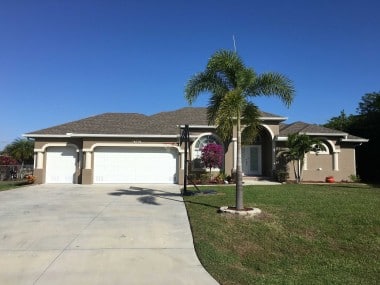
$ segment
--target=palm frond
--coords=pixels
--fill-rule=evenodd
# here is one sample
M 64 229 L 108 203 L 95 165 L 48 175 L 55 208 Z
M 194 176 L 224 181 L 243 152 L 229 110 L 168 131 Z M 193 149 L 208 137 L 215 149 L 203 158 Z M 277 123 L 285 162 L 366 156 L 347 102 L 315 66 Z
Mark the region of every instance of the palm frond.
M 230 142 L 232 138 L 233 132 L 233 125 L 234 127 L 233 119 L 229 118 L 224 119 L 226 120 L 220 121 L 220 122 L 217 126 L 216 131 L 217 135 L 222 139 L 225 145 L 228 145 Z
M 247 101 L 244 109 L 243 109 L 241 122 L 245 125 L 253 124 L 258 125 L 260 124 L 260 116 L 261 116 L 259 108 L 253 103 Z
M 294 98 L 295 90 L 292 81 L 282 74 L 272 72 L 270 73 L 265 73 L 258 76 L 257 77 L 254 83 L 248 90 L 250 96 L 258 96 L 262 95 L 267 96 L 276 96 L 285 103 L 286 106 L 289 106 L 292 102 Z
M 185 87 L 185 97 L 188 102 L 189 102 L 190 106 L 197 98 L 202 92 L 212 91 L 213 88 L 215 84 L 214 79 L 211 75 L 205 72 L 201 72 L 196 74 L 190 78 Z
M 251 102 L 247 102 L 247 103 L 243 111 L 242 116 L 241 123 L 245 126 L 242 132 L 242 139 L 243 143 L 247 143 L 253 140 L 257 135 L 260 129 L 260 112 L 257 106 Z
M 245 91 L 246 90 L 251 86 L 254 84 L 256 77 L 257 76 L 253 69 L 249 68 L 245 68 L 243 69 L 238 71 L 237 74 L 237 86 L 241 89 Z
M 242 95 L 242 92 L 239 90 L 228 91 L 220 100 L 218 110 L 215 114 L 215 123 L 217 127 L 219 135 L 223 138 L 226 138 L 232 136 L 233 125 L 236 124 L 236 120 L 241 118 L 237 118 L 239 113 L 243 110 L 247 102 Z
M 227 50 L 218 50 L 209 60 L 207 66 L 207 72 L 214 74 L 222 80 L 226 84 L 228 84 L 230 90 L 235 88 L 238 86 L 237 77 L 238 72 L 245 69 L 244 63 L 237 53 Z
M 207 113 L 208 123 L 211 125 L 215 124 L 215 122 L 217 115 L 218 114 L 221 102 L 225 93 L 219 92 L 221 93 L 216 93 L 212 94 L 209 100 L 207 108 Z

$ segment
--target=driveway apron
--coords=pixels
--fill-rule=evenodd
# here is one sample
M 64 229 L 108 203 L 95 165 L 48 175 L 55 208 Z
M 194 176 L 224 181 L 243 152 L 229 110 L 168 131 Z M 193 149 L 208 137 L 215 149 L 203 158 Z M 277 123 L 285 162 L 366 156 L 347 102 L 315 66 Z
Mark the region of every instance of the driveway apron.
M 38 185 L 0 192 L 0 284 L 123 284 L 218 284 L 201 265 L 194 251 L 192 236 L 185 208 L 178 185 Z

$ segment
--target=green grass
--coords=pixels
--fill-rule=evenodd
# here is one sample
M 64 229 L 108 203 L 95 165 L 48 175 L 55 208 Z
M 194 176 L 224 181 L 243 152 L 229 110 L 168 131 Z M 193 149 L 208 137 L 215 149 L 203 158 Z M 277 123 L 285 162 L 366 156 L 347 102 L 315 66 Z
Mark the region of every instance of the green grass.
M 16 188 L 22 186 L 26 185 L 28 183 L 24 180 L 20 180 L 22 181 L 17 180 L 19 181 L 0 181 L 0 191 L 8 190 Z
M 218 213 L 218 207 L 225 205 L 233 206 L 235 202 L 235 187 L 211 187 L 218 191 L 219 195 L 190 196 L 185 199 L 193 234 L 195 247 L 200 260 L 207 270 L 222 284 L 378 284 L 380 280 L 380 188 L 363 185 L 347 184 L 337 184 L 333 185 L 291 185 L 269 186 L 244 186 L 245 206 L 259 207 L 264 213 L 253 219 Z

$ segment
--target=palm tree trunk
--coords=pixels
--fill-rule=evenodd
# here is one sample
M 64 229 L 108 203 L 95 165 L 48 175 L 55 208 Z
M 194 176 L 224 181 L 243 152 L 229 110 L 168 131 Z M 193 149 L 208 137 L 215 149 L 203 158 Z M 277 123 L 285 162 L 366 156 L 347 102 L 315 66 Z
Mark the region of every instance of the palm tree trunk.
M 300 159 L 298 159 L 297 166 L 297 183 L 300 183 L 301 181 L 300 170 L 301 172 L 301 163 Z
M 299 176 L 299 183 L 301 183 L 303 174 L 304 160 L 304 156 L 303 156 L 300 161 L 300 165 Z
M 242 156 L 241 137 L 241 128 L 240 115 L 240 111 L 238 111 L 237 116 L 237 156 L 236 177 L 236 209 L 238 210 L 242 210 L 244 209 L 243 196 L 242 165 L 242 161 L 241 154 Z

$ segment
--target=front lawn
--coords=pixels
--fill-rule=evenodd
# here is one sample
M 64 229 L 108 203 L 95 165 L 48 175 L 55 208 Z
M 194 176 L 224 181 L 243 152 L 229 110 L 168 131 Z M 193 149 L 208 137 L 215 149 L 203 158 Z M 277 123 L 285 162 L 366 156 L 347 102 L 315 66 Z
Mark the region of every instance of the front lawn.
M 22 186 L 26 185 L 27 183 L 27 181 L 25 180 L 19 180 L 15 181 L 0 181 L 0 191 L 7 190 L 8 190 Z
M 235 198 L 235 188 L 211 186 L 204 188 L 217 190 L 219 195 L 185 196 L 186 205 L 192 229 L 196 251 L 201 262 L 214 278 L 222 284 L 378 284 L 380 277 L 380 187 L 350 184 L 318 185 L 288 185 L 274 186 L 244 186 L 245 206 L 258 207 L 264 211 L 261 215 L 253 219 L 239 217 L 217 213 L 219 207 L 225 205 L 234 206 Z

